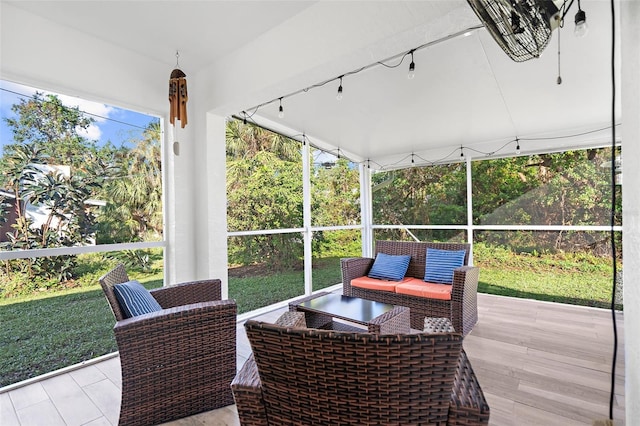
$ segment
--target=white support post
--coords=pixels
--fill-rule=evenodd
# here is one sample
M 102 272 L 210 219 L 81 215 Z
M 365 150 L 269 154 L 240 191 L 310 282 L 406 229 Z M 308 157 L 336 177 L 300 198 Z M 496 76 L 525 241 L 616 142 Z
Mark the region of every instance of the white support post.
M 467 242 L 471 245 L 471 249 L 469 255 L 469 259 L 468 264 L 473 266 L 473 208 L 472 185 L 472 172 L 471 161 L 468 157 L 465 161 L 466 161 L 466 186 L 467 194 L 466 198 L 467 204 Z
M 637 47 L 640 43 L 640 1 L 620 1 L 620 9 L 617 13 L 620 18 L 622 65 L 621 75 L 622 109 L 623 125 L 622 130 L 623 180 L 622 191 L 623 213 L 623 255 L 624 259 L 623 278 L 624 322 L 624 356 L 618 351 L 618 357 L 623 356 L 625 361 L 625 416 L 627 425 L 637 424 L 640 417 L 640 286 L 637 278 L 640 273 L 640 201 L 637 193 L 640 186 L 640 168 L 634 166 L 640 155 L 640 75 L 640 51 Z
M 362 257 L 373 257 L 373 230 L 372 226 L 373 222 L 372 215 L 372 203 L 371 180 L 371 173 L 369 167 L 363 164 L 359 164 L 360 186 L 361 217 L 362 229 L 361 233 L 362 243 Z
M 310 170 L 310 145 L 303 139 L 302 150 L 303 184 L 303 220 L 304 268 L 304 278 L 305 294 L 309 295 L 313 292 L 312 271 L 312 250 L 311 209 L 311 193 Z

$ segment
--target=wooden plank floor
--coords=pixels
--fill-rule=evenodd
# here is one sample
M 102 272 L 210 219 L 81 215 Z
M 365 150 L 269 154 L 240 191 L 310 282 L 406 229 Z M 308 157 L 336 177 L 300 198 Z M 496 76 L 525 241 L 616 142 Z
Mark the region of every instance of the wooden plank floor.
M 608 418 L 608 409 L 613 341 L 611 314 L 605 310 L 485 295 L 479 296 L 479 323 L 465 339 L 464 345 L 491 408 L 490 425 L 591 425 L 593 421 Z M 118 356 L 91 365 L 40 380 L 23 387 L 0 393 L 0 422 L 3 426 L 16 425 L 116 425 L 119 411 L 121 382 Z M 617 425 L 624 425 L 624 332 L 623 315 L 619 313 L 617 319 L 619 338 L 614 417 Z M 174 426 L 219 425 L 239 425 L 235 405 L 169 423 Z M 238 324 L 238 369 L 251 352 L 242 325 Z M 277 310 L 256 318 L 273 323 L 283 310 Z

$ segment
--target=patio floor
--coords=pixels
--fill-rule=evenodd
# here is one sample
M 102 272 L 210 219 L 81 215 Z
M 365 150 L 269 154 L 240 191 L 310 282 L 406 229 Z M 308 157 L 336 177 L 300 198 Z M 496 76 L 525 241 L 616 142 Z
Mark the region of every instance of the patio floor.
M 608 419 L 608 410 L 613 338 L 610 312 L 606 310 L 479 294 L 479 322 L 465 339 L 464 345 L 491 409 L 490 425 L 591 425 L 593 421 Z M 3 426 L 20 425 L 116 425 L 119 412 L 121 376 L 118 356 L 114 357 L 32 383 L 0 394 L 0 422 Z M 623 314 L 618 312 L 619 349 L 616 370 L 615 425 L 624 425 L 624 336 Z M 239 425 L 235 405 L 168 423 L 175 426 L 192 425 Z M 251 351 L 242 325 L 238 324 L 238 369 Z M 282 309 L 255 318 L 273 323 Z

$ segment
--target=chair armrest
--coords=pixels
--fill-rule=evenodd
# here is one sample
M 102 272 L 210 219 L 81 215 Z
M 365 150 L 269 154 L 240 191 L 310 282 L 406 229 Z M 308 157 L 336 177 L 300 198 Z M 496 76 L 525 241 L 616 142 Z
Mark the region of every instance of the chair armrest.
M 136 350 L 143 348 L 149 348 L 150 352 L 146 356 L 152 366 L 157 359 L 164 363 L 168 360 L 176 361 L 170 353 L 180 353 L 189 356 L 190 351 L 186 351 L 179 346 L 186 345 L 193 346 L 195 351 L 208 350 L 200 347 L 209 347 L 222 344 L 232 349 L 235 357 L 236 324 L 237 308 L 234 300 L 225 300 L 199 303 L 170 308 L 118 321 L 114 327 L 114 331 L 120 353 L 130 347 Z M 163 347 L 163 351 L 151 350 L 158 347 Z
M 490 409 L 487 403 L 482 390 L 466 354 L 463 348 L 460 355 L 452 389 L 449 413 L 449 420 L 448 424 L 455 425 L 487 425 L 490 417 Z
M 268 426 L 267 416 L 263 399 L 261 383 L 256 362 L 252 353 L 237 374 L 231 383 L 231 387 L 236 405 L 240 424 L 244 426 Z
M 360 277 L 365 276 L 369 271 L 374 262 L 374 258 L 357 257 L 359 258 L 345 258 L 341 259 L 341 265 L 343 289 L 343 295 L 352 296 L 351 280 Z
M 165 287 L 154 289 L 150 291 L 153 296 L 164 309 L 191 304 L 210 301 L 221 300 L 221 281 L 218 279 L 203 280 L 181 283 Z

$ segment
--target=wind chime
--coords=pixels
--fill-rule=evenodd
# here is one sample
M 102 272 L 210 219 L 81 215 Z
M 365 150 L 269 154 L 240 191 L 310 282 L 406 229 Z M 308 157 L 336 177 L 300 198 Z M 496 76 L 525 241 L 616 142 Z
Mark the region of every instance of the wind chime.
M 175 126 L 175 119 L 179 120 L 183 129 L 186 126 L 187 122 L 187 110 L 186 106 L 188 98 L 187 89 L 186 75 L 183 71 L 179 69 L 179 52 L 176 52 L 176 67 L 172 72 L 170 76 L 169 87 L 170 117 L 170 123 Z

